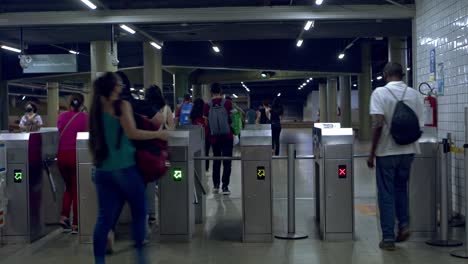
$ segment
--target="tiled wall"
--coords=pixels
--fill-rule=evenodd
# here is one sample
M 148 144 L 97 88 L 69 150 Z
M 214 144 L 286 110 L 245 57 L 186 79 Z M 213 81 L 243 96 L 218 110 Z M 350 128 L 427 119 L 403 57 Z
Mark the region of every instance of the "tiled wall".
M 464 107 L 468 107 L 468 0 L 416 0 L 416 19 L 415 54 L 417 71 L 416 76 L 417 84 L 430 79 L 430 51 L 435 48 L 436 56 L 436 64 L 440 63 L 444 64 L 445 87 L 444 94 L 438 97 L 438 138 L 446 137 L 447 133 L 452 133 L 456 146 L 463 146 L 465 140 Z M 453 180 L 453 192 L 454 210 L 465 215 L 463 202 L 464 192 L 463 155 L 455 154 L 452 163 Z M 436 87 L 436 82 L 431 83 Z

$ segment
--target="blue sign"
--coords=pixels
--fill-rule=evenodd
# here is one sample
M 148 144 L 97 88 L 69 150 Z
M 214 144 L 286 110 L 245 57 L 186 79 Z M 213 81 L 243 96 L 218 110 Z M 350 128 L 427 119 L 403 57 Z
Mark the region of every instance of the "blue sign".
M 430 73 L 435 73 L 436 71 L 436 52 L 435 48 L 430 50 Z

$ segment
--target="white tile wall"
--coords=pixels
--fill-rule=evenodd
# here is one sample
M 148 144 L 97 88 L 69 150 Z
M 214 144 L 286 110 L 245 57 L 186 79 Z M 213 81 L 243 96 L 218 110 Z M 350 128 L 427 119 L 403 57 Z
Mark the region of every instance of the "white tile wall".
M 424 81 L 428 81 L 430 76 L 430 68 L 429 57 L 431 49 L 436 48 L 436 63 L 444 63 L 445 71 L 445 94 L 438 97 L 438 135 L 440 139 L 451 132 L 457 146 L 462 146 L 465 140 L 464 107 L 468 107 L 468 0 L 416 0 L 416 35 L 414 39 L 416 43 L 416 64 L 417 68 L 416 79 L 418 84 Z M 454 211 L 465 214 L 463 202 L 464 193 L 464 172 L 463 155 L 456 154 L 452 162 L 453 172 L 452 186 L 454 206 Z

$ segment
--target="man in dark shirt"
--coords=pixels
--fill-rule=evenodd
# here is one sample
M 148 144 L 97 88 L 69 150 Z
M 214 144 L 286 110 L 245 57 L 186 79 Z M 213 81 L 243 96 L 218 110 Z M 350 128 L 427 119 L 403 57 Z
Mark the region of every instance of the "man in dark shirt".
M 205 104 L 204 113 L 204 118 L 209 119 L 211 105 L 214 106 L 224 103 L 229 125 L 229 133 L 222 135 L 213 135 L 213 130 L 210 129 L 211 133 L 210 138 L 213 149 L 213 153 L 215 157 L 217 156 L 232 157 L 233 151 L 233 133 L 230 125 L 232 122 L 230 114 L 233 109 L 232 102 L 223 98 L 220 84 L 214 83 L 211 87 L 212 98 L 209 104 Z M 223 163 L 222 192 L 225 195 L 230 195 L 229 185 L 230 181 L 231 169 L 232 161 L 226 159 Z M 213 161 L 213 171 L 212 175 L 214 187 L 213 193 L 219 193 L 220 183 L 220 179 L 221 161 Z M 208 124 L 210 127 L 209 121 Z

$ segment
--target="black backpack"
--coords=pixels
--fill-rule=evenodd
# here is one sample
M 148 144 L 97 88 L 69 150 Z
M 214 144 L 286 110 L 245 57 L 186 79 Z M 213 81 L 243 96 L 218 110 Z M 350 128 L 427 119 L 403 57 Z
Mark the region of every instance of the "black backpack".
M 397 101 L 391 122 L 390 133 L 395 142 L 400 145 L 407 145 L 415 142 L 421 137 L 422 133 L 418 117 L 414 111 L 403 101 L 407 91 L 408 87 L 407 86 L 400 101 L 391 90 L 387 87 L 386 87 L 393 96 Z

